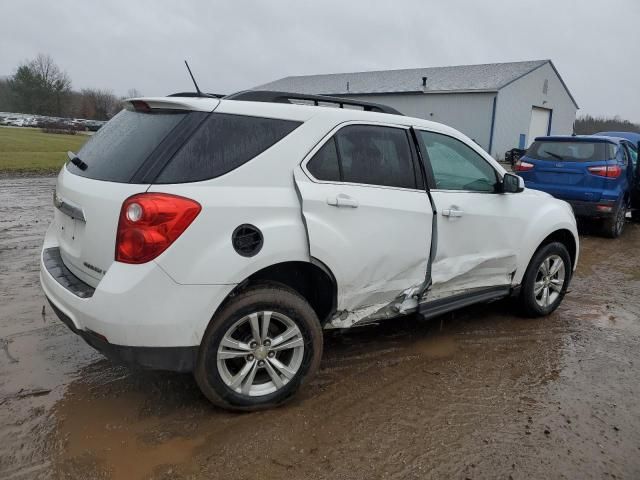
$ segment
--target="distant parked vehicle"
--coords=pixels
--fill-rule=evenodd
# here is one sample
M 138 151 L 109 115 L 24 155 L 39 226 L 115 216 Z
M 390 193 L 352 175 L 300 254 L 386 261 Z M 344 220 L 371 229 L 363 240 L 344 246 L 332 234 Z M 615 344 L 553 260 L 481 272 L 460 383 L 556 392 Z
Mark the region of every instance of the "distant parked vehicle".
M 105 122 L 99 121 L 88 120 L 85 124 L 87 130 L 93 132 L 95 132 L 99 130 Z
M 602 220 L 603 233 L 607 236 L 613 238 L 620 236 L 623 230 L 627 211 L 631 208 L 638 208 L 638 146 L 629 140 L 617 137 L 599 136 L 551 136 L 537 138 L 517 163 L 514 169 L 525 181 L 526 187 L 544 191 L 571 204 L 576 217 Z
M 525 149 L 515 148 L 514 148 L 506 152 L 505 153 L 505 161 L 507 161 L 512 167 L 512 169 L 520 158 L 526 151 Z

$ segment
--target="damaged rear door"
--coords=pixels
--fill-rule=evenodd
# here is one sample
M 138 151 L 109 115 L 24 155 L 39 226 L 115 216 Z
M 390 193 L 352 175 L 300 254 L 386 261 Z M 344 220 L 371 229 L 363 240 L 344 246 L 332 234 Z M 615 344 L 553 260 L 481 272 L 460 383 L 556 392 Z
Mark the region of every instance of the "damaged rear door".
M 310 255 L 327 265 L 336 277 L 338 288 L 338 308 L 345 320 L 350 312 L 374 312 L 390 303 L 402 292 L 411 287 L 422 285 L 425 280 L 429 254 L 433 213 L 424 186 L 424 181 L 407 128 L 356 123 L 343 126 L 311 152 L 294 175 L 301 199 L 303 214 L 308 234 Z
M 443 297 L 470 289 L 505 286 L 509 286 L 517 266 L 517 254 L 526 219 L 517 195 L 500 193 L 500 176 L 494 167 L 476 151 L 458 139 L 441 133 L 419 130 L 417 134 L 430 180 L 430 189 L 438 214 L 438 248 L 432 267 L 433 288 L 430 297 Z

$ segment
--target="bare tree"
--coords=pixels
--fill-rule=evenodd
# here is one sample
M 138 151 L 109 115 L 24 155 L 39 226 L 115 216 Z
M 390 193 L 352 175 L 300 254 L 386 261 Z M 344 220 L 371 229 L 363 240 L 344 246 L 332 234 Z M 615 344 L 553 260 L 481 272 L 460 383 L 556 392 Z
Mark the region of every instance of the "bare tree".
M 67 74 L 56 65 L 51 56 L 40 53 L 36 58 L 19 66 L 9 82 L 13 97 L 13 102 L 17 109 L 25 113 L 32 113 L 48 115 L 61 115 L 64 109 L 64 102 L 71 90 L 71 81 Z
M 79 115 L 84 118 L 106 120 L 112 117 L 121 108 L 121 101 L 114 95 L 112 91 L 103 89 L 83 89 L 81 92 L 81 98 L 80 102 Z
M 125 98 L 132 98 L 141 97 L 144 95 L 139 90 L 135 88 L 132 88 L 128 90 Z

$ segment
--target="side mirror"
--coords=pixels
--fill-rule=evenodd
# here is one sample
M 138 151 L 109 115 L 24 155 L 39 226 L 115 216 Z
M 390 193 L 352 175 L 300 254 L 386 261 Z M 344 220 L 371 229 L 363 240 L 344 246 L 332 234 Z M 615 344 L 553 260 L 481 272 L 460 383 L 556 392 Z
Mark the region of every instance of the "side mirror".
M 505 173 L 502 180 L 502 193 L 518 193 L 523 191 L 525 187 L 524 180 L 522 177 L 515 175 L 511 173 Z

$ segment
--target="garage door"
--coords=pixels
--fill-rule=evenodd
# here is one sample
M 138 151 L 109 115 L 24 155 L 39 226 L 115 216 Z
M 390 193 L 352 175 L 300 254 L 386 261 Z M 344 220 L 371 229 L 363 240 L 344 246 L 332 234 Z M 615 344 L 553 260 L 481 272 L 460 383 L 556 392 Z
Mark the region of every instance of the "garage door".
M 537 107 L 532 107 L 530 125 L 529 127 L 527 147 L 531 145 L 537 136 L 545 136 L 548 134 L 550 114 L 550 110 Z

